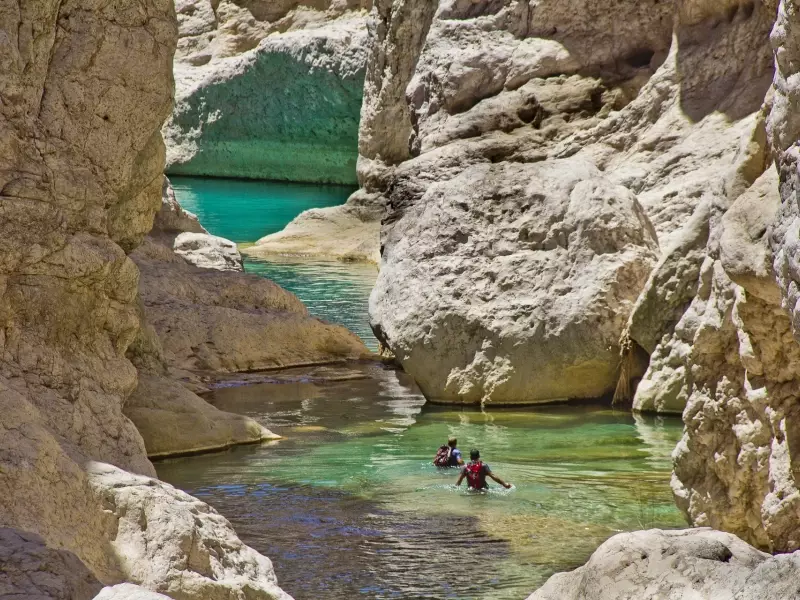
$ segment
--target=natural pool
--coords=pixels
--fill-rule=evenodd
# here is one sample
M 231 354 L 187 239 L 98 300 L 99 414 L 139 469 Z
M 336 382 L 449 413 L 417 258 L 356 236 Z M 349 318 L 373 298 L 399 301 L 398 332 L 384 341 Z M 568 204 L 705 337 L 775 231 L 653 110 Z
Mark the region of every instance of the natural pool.
M 177 198 L 184 208 L 196 214 L 209 232 L 241 243 L 251 243 L 264 236 L 279 231 L 303 210 L 343 204 L 354 188 L 344 186 L 300 184 L 294 183 L 184 177 L 170 177 Z M 347 327 L 361 337 L 370 349 L 377 350 L 378 344 L 369 327 L 367 313 L 369 295 L 377 277 L 377 268 L 373 265 L 276 257 L 269 260 L 245 258 L 245 270 L 267 277 L 298 296 L 315 316 Z
M 670 454 L 681 434 L 680 419 L 640 417 L 594 404 L 485 411 L 427 406 L 405 374 L 373 365 L 348 368 L 316 368 L 270 375 L 264 384 L 219 389 L 208 399 L 222 409 L 248 414 L 287 438 L 272 445 L 240 447 L 229 452 L 158 462 L 158 476 L 210 503 L 231 520 L 244 541 L 273 559 L 280 584 L 298 600 L 340 600 L 356 598 L 523 599 L 554 572 L 581 565 L 603 540 L 619 531 L 655 527 L 679 527 L 685 525 L 669 492 Z M 462 450 L 479 447 L 486 462 L 515 487 L 507 492 L 495 485 L 490 493 L 477 495 L 453 488 L 456 472 L 436 470 L 430 463 L 435 450 L 450 435 L 458 436 Z

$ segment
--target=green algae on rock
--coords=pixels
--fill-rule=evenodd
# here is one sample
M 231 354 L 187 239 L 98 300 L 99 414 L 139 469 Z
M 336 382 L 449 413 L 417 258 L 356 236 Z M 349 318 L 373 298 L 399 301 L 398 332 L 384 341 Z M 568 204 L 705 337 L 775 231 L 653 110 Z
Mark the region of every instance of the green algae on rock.
M 294 31 L 266 38 L 255 48 L 243 54 L 220 59 L 199 67 L 176 62 L 176 109 L 163 131 L 168 145 L 167 170 L 170 174 L 352 184 L 356 183 L 357 140 L 367 46 L 364 19 L 342 19 L 317 29 Z

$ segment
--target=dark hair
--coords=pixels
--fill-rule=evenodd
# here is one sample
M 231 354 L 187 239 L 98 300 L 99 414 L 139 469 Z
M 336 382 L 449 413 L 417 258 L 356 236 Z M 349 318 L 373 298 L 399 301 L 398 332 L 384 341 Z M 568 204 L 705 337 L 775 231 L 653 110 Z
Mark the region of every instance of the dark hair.
M 470 456 L 471 460 L 476 460 L 480 458 L 480 454 L 479 450 L 473 448 L 470 452 Z
M 448 440 L 448 445 L 452 447 L 456 447 L 457 445 L 457 438 L 453 437 L 449 437 Z

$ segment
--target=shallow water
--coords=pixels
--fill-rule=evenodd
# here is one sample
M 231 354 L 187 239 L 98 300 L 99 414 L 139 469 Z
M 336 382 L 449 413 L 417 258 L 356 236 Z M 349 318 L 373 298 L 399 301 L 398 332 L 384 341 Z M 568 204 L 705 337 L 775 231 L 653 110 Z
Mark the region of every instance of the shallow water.
M 205 228 L 211 233 L 239 243 L 254 242 L 264 236 L 281 230 L 300 213 L 308 209 L 342 205 L 355 188 L 349 186 L 308 184 L 264 181 L 171 176 L 170 180 L 182 207 L 196 214 Z
M 206 178 L 172 177 L 171 180 L 178 200 L 184 208 L 196 214 L 209 232 L 241 243 L 253 242 L 266 235 L 280 230 L 299 213 L 310 208 L 333 206 L 343 204 L 353 189 L 346 186 L 320 185 Z M 282 257 L 267 259 L 245 258 L 245 270 L 267 277 L 298 296 L 307 306 L 311 314 L 328 321 L 343 325 L 358 335 L 370 349 L 377 350 L 378 344 L 368 324 L 368 298 L 377 276 L 377 269 L 374 265 Z
M 298 600 L 312 599 L 391 598 L 523 599 L 552 573 L 581 565 L 603 540 L 621 530 L 685 526 L 669 492 L 670 454 L 681 434 L 680 419 L 640 417 L 596 405 L 493 410 L 429 407 L 404 374 L 371 365 L 348 371 L 327 368 L 270 374 L 263 384 L 219 389 L 208 399 L 222 409 L 250 415 L 287 438 L 271 445 L 240 447 L 224 453 L 158 462 L 158 476 L 209 502 L 230 519 L 244 541 L 273 559 L 281 586 Z M 458 436 L 462 452 L 476 446 L 496 473 L 515 485 L 509 492 L 494 484 L 488 494 L 473 494 L 453 487 L 457 472 L 436 470 L 430 463 L 435 450 L 450 435 Z
M 343 325 L 358 335 L 372 351 L 378 351 L 378 342 L 369 326 L 368 313 L 369 296 L 377 276 L 377 268 L 370 264 L 355 264 L 330 261 L 277 257 L 265 260 L 246 257 L 245 262 L 246 271 L 261 275 L 274 281 L 284 288 L 296 294 L 308 308 L 310 313 L 325 320 Z

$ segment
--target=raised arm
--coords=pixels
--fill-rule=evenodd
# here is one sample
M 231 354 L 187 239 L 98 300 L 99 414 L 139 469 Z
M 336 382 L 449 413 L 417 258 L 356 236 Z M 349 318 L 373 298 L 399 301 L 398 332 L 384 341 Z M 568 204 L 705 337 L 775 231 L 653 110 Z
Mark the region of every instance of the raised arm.
M 502 479 L 495 475 L 490 471 L 486 475 L 507 489 L 511 488 L 511 484 L 509 483 L 504 482 Z

